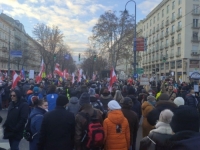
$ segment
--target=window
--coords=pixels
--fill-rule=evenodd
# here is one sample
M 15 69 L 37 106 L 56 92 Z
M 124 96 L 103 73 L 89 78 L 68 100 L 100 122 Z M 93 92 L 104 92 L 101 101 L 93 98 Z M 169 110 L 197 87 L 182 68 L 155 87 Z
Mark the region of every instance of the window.
M 154 16 L 154 24 L 156 19 Z
M 151 25 L 151 21 L 153 20 L 150 20 L 150 27 Z
M 168 46 L 168 39 L 166 39 L 166 46 Z
M 172 11 L 175 7 L 175 1 L 173 1 L 172 4 Z
M 199 5 L 193 5 L 193 13 L 197 14 L 198 12 Z
M 166 28 L 166 33 L 168 33 L 169 32 L 169 28 Z
M 150 36 L 151 34 L 151 28 L 150 30 Z
M 177 54 L 181 54 L 181 48 L 179 46 L 177 49 Z
M 193 52 L 197 52 L 198 50 L 198 45 L 192 45 L 192 50 Z
M 178 14 L 179 16 L 182 15 L 182 9 L 180 7 L 178 10 Z
M 178 27 L 182 27 L 182 25 L 181 21 L 179 22 L 178 23 Z
M 193 39 L 198 39 L 198 32 L 193 32 Z
M 148 28 L 148 22 L 147 24 L 147 30 Z
M 178 34 L 178 39 L 181 39 L 181 34 Z
M 193 27 L 198 27 L 198 19 L 193 19 Z
M 178 0 L 178 4 L 180 5 L 182 1 L 183 0 Z
M 176 31 L 175 30 L 175 26 L 173 24 L 172 28 L 172 32 Z
M 164 8 L 162 11 L 162 17 L 164 17 Z
M 168 14 L 169 12 L 169 4 L 167 7 L 166 13 Z
M 157 16 L 157 21 L 159 21 L 159 12 Z
M 172 20 L 176 19 L 175 18 L 175 12 L 173 12 L 172 15 Z

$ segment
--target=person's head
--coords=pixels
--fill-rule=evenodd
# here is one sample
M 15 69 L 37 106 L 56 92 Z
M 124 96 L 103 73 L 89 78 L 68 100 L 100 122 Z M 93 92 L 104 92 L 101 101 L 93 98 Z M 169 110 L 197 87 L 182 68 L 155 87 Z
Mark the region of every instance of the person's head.
M 14 102 L 16 102 L 20 100 L 21 99 L 21 95 L 19 91 L 17 90 L 12 90 L 10 96 L 11 96 L 11 100 Z
M 160 122 L 165 122 L 163 123 L 169 124 L 171 121 L 173 116 L 173 112 L 171 110 L 167 109 L 163 110 L 160 114 L 159 119 Z
M 156 98 L 155 97 L 150 95 L 150 96 L 147 97 L 147 101 L 151 102 L 155 102 L 156 100 Z
M 115 92 L 114 99 L 115 100 L 120 103 L 122 103 L 124 99 L 122 95 L 120 90 L 118 90 Z
M 134 90 L 133 86 L 130 86 L 128 90 L 128 95 L 134 95 L 135 93 L 135 88 Z
M 185 102 L 183 98 L 182 97 L 178 97 L 174 99 L 174 102 L 178 107 L 185 104 Z
M 132 108 L 133 104 L 132 99 L 128 97 L 125 97 L 123 102 L 121 104 L 122 108 L 126 108 L 124 109 L 128 108 L 128 109 Z
M 89 92 L 90 97 L 95 97 L 95 93 L 96 95 L 95 90 L 94 88 L 90 88 L 88 94 Z
M 121 108 L 121 107 L 117 101 L 115 100 L 111 100 L 108 104 L 108 110 L 112 111 L 115 110 L 120 110 Z
M 168 90 L 173 90 L 173 85 L 169 85 L 168 88 Z
M 190 94 L 193 96 L 195 96 L 195 92 L 192 88 L 190 91 Z
M 65 107 L 66 107 L 69 102 L 68 98 L 66 96 L 62 95 L 58 96 L 58 97 L 56 101 L 56 106 Z
M 106 89 L 108 88 L 104 89 L 102 94 L 103 96 L 107 96 L 111 94 L 110 93 L 108 89 Z
M 199 132 L 199 119 L 200 121 L 198 111 L 194 108 L 190 106 L 185 106 L 185 105 L 183 106 L 179 106 L 174 112 L 174 117 L 173 115 L 172 120 L 170 124 L 170 125 L 174 133 L 180 132 L 183 131 L 187 131 L 185 130 L 190 131 Z
M 160 101 L 161 100 L 168 101 L 169 99 L 169 95 L 165 93 L 162 93 L 158 99 Z
M 90 97 L 89 93 L 84 92 L 84 94 L 83 92 L 79 100 L 79 104 L 81 107 L 85 105 L 90 104 Z
M 49 93 L 53 93 L 52 94 L 56 92 L 56 86 L 55 85 L 51 85 L 49 89 Z
M 39 107 L 47 111 L 48 109 L 48 104 L 47 100 L 41 99 L 43 100 L 36 99 L 36 101 L 35 99 L 33 103 L 35 107 Z
M 39 88 L 38 87 L 34 87 L 33 89 L 33 93 L 34 95 L 38 95 L 39 93 Z

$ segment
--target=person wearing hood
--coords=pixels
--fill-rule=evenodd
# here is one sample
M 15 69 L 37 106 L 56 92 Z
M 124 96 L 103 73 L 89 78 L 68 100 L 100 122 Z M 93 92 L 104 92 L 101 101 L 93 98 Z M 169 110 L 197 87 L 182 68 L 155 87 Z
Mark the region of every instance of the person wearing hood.
M 103 105 L 104 109 L 105 110 L 109 109 L 107 107 L 109 101 L 113 99 L 113 98 L 107 88 L 105 90 L 104 88 L 102 95 L 101 93 L 100 100 Z
M 35 97 L 38 97 L 38 99 L 42 99 L 43 97 L 41 93 L 39 92 L 39 88 L 35 86 L 33 89 L 33 94 L 31 94 L 28 98 L 28 102 L 29 106 L 32 106 L 33 105 L 33 101 L 31 100 Z
M 55 109 L 56 105 L 56 101 L 58 97 L 58 94 L 56 92 L 56 86 L 55 85 L 51 85 L 47 95 L 46 98 L 48 102 L 48 110 L 51 111 Z
M 79 101 L 77 96 L 77 92 L 74 90 L 75 91 L 71 91 L 70 93 L 71 99 L 70 97 L 69 103 L 67 109 L 68 111 L 74 114 L 75 117 L 78 112 L 79 112 L 80 108 Z
M 147 99 L 148 100 L 143 103 L 141 109 L 142 107 L 142 112 L 143 120 L 142 125 L 143 137 L 147 136 L 152 129 L 154 129 L 154 126 L 150 125 L 147 120 L 147 115 L 148 117 L 149 112 L 153 110 L 155 106 L 156 101 L 154 96 L 148 96 Z
M 141 111 L 141 104 L 137 99 L 135 95 L 135 90 L 131 85 L 128 90 L 128 94 L 127 97 L 130 97 L 132 99 L 133 105 L 132 109 L 135 113 L 136 111 L 137 117 L 138 115 L 138 120 L 140 120 L 142 114 Z
M 25 101 L 21 98 L 21 94 L 20 91 L 16 90 L 12 90 L 10 95 L 12 100 L 8 108 L 8 114 L 5 122 L 3 126 L 4 130 L 4 139 L 8 139 L 9 141 L 10 146 L 11 150 L 19 150 L 19 144 L 21 140 L 23 137 L 23 131 L 28 118 L 29 111 L 29 107 L 26 101 Z
M 40 130 L 42 122 L 44 115 L 48 110 L 48 104 L 46 100 L 42 100 L 36 99 L 35 101 L 34 99 L 33 105 L 34 103 L 34 108 L 31 112 L 29 118 L 31 118 L 31 126 L 30 126 L 32 134 L 34 135 L 32 140 L 29 143 L 30 150 L 37 150 L 37 144 L 39 141 Z
M 140 150 L 148 150 L 150 147 L 153 150 L 153 146 L 154 148 L 154 150 L 167 150 L 166 142 L 172 137 L 173 132 L 171 128 L 170 123 L 172 119 L 173 115 L 173 112 L 171 110 L 167 109 L 164 109 L 160 114 L 158 122 L 156 124 L 156 129 L 151 130 L 148 136 L 143 138 L 140 143 Z
M 105 136 L 105 146 L 104 146 L 106 150 L 117 150 L 115 149 L 124 150 L 128 150 L 130 147 L 130 132 L 128 120 L 125 118 L 121 110 L 121 106 L 119 104 L 116 100 L 112 100 L 108 103 L 108 107 L 109 111 L 108 114 L 108 118 L 105 119 L 103 123 L 104 132 Z
M 131 147 L 130 150 L 135 150 L 136 148 L 136 142 L 137 134 L 139 123 L 137 116 L 137 114 L 133 111 L 131 109 L 133 104 L 132 100 L 128 97 L 125 97 L 123 103 L 121 103 L 122 109 L 121 109 L 123 113 L 124 116 L 124 118 L 125 116 L 128 121 L 130 129 L 130 143 Z

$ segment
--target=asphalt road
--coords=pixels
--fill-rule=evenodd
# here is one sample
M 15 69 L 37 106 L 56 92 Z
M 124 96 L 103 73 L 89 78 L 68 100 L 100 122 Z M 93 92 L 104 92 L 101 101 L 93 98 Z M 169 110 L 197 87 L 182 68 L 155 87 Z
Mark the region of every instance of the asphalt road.
M 0 146 L 1 148 L 5 148 L 7 150 L 10 148 L 8 140 L 4 140 L 3 137 L 3 133 L 2 124 L 3 124 L 5 120 L 7 115 L 7 111 L 6 110 L 2 110 L 1 112 L 0 110 L 0 114 L 3 118 L 3 121 L 0 126 Z M 20 143 L 19 149 L 22 150 L 29 150 L 29 143 L 24 139 L 22 139 Z M 142 130 L 141 125 L 138 131 L 137 137 L 136 150 L 139 150 L 139 145 L 140 141 L 142 138 Z

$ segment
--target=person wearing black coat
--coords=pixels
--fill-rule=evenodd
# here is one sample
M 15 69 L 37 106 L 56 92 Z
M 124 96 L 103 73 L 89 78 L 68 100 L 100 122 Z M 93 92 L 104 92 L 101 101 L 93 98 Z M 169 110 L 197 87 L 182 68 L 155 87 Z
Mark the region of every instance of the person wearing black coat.
M 61 95 L 57 98 L 56 102 L 56 106 L 55 110 L 53 110 L 45 114 L 42 123 L 40 133 L 39 141 L 38 146 L 38 150 L 57 150 L 55 149 L 64 150 L 73 150 L 73 139 L 75 131 L 75 119 L 74 114 L 66 110 L 66 107 L 68 103 L 69 102 L 67 97 L 62 95 Z
M 23 136 L 23 131 L 28 118 L 29 112 L 29 107 L 27 103 L 24 99 L 21 98 L 21 95 L 19 91 L 17 90 L 13 90 L 11 93 L 11 98 L 12 100 L 8 108 L 8 114 L 5 122 L 3 126 L 4 130 L 4 139 L 9 139 L 9 143 L 11 148 L 11 150 L 19 150 L 19 143 Z
M 190 107 L 197 108 L 198 100 L 195 95 L 195 94 L 194 90 L 190 90 L 190 94 L 186 96 L 185 103 L 185 105 L 192 106 Z

